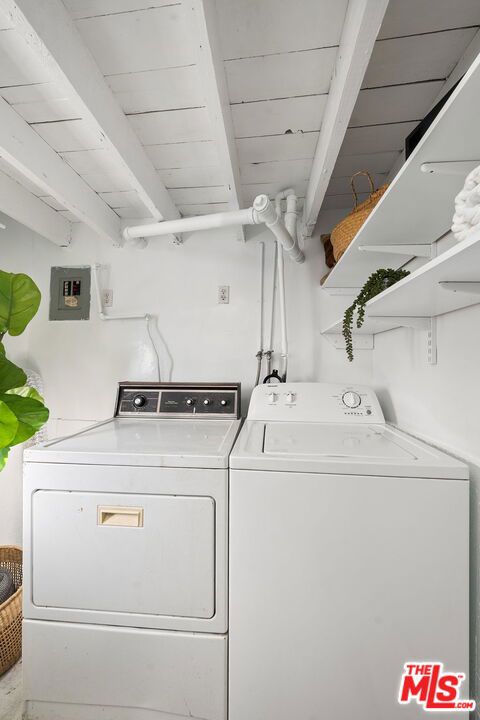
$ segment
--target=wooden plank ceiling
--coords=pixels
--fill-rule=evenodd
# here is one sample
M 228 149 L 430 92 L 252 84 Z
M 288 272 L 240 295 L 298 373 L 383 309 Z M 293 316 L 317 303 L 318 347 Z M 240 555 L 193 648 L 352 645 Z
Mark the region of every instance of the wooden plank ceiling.
M 216 0 L 216 16 L 240 176 L 240 205 L 247 206 L 259 192 L 274 196 L 277 191 L 291 185 L 304 198 L 325 109 L 348 2 L 344 0 Z M 208 103 L 204 80 L 197 65 L 198 51 L 187 14 L 189 3 L 173 0 L 63 0 L 72 20 L 181 215 L 192 215 L 224 210 L 231 206 L 231 196 Z M 391 0 L 324 201 L 323 208 L 350 206 L 349 176 L 358 169 L 370 169 L 377 184 L 382 183 L 398 158 L 405 137 L 425 115 L 480 25 L 480 2 L 472 0 Z M 152 218 L 115 155 L 106 148 L 98 131 L 80 111 L 78 103 L 57 85 L 46 65 L 39 64 L 8 15 L 0 11 L 0 95 L 122 219 Z M 74 221 L 75 215 L 15 172 L 0 157 L 0 170 L 24 185 L 57 212 Z

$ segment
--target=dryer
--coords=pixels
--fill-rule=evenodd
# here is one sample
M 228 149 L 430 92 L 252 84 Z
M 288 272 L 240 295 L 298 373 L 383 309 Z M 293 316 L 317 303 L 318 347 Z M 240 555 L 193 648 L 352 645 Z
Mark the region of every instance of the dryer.
M 24 682 L 27 720 L 138 720 L 195 717 L 210 720 L 227 719 L 227 573 L 228 458 L 240 426 L 240 385 L 215 385 L 120 383 L 114 418 L 72 436 L 25 451 L 24 490 Z
M 229 720 L 418 720 L 426 715 L 422 706 L 414 702 L 403 706 L 397 702 L 404 663 L 440 661 L 449 671 L 468 673 L 469 561 L 469 485 L 466 465 L 385 423 L 376 395 L 370 388 L 345 385 L 288 383 L 255 387 L 248 414 L 230 459 L 230 546 Z M 468 699 L 468 682 L 462 685 L 462 696 Z

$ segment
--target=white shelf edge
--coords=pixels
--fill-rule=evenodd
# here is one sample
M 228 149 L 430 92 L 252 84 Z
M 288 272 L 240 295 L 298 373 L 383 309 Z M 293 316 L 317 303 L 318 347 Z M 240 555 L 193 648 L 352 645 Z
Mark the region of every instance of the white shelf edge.
M 415 320 L 421 321 L 418 324 L 420 330 L 425 319 L 435 317 L 445 312 L 426 316 L 422 314 L 414 315 L 407 313 L 399 306 L 398 313 L 385 315 L 381 310 L 382 301 L 388 297 L 392 297 L 405 287 L 424 280 L 428 286 L 428 276 L 434 269 L 445 267 L 445 274 L 448 278 L 448 265 L 452 263 L 464 253 L 476 245 L 480 246 L 480 226 L 478 230 L 472 231 L 471 236 L 425 264 L 378 295 L 367 303 L 364 324 L 360 330 L 353 326 L 353 335 L 373 335 L 400 327 L 415 327 Z M 452 309 L 452 312 L 476 303 L 476 297 L 480 301 L 479 292 L 480 282 L 472 278 L 470 281 L 452 281 L 452 288 L 456 289 L 459 293 L 445 289 L 446 293 L 466 295 L 470 295 L 473 301 Z M 341 334 L 343 318 L 333 323 L 322 331 L 323 335 Z M 475 288 L 467 288 L 462 292 L 461 288 L 462 282 Z M 448 279 L 437 282 L 441 286 L 450 284 Z M 472 270 L 480 275 L 480 264 Z

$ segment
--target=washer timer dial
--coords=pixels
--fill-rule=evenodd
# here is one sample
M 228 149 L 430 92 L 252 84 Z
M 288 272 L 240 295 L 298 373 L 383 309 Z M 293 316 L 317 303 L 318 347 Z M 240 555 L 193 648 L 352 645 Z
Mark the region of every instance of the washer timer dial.
M 353 391 L 348 391 L 343 394 L 342 399 L 344 405 L 349 408 L 356 408 L 360 406 L 361 402 L 361 398 L 359 394 Z

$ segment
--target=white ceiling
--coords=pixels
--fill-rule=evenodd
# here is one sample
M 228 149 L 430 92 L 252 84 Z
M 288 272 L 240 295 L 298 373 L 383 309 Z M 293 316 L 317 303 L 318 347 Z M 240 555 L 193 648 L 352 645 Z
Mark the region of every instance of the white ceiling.
M 246 206 L 261 191 L 271 195 L 292 184 L 302 198 L 305 194 L 337 56 L 348 0 L 216 0 L 217 22 L 231 111 L 241 184 L 241 205 Z M 185 4 L 177 0 L 63 0 L 81 36 L 176 206 L 184 216 L 228 209 L 231 196 L 207 102 L 204 79 L 197 65 L 198 55 Z M 328 188 L 323 208 L 350 206 L 349 178 L 356 170 L 369 169 L 377 184 L 384 182 L 404 144 L 405 137 L 424 116 L 440 94 L 445 81 L 480 27 L 480 2 L 474 0 L 391 0 Z M 0 13 L 0 95 L 50 145 L 121 218 L 152 218 L 133 188 L 130 177 L 76 102 L 55 84 L 47 66 L 41 65 L 7 16 Z M 1 163 L 0 169 L 21 182 L 57 211 L 74 220 L 69 210 Z

